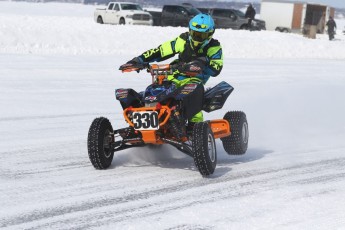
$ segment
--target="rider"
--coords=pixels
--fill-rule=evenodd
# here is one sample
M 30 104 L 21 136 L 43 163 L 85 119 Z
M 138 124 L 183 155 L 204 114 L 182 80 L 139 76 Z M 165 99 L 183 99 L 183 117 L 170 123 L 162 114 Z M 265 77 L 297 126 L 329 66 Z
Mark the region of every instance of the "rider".
M 199 81 L 205 84 L 211 76 L 215 77 L 221 72 L 223 64 L 223 57 L 221 45 L 218 41 L 212 38 L 215 31 L 215 26 L 214 21 L 210 15 L 206 14 L 198 14 L 189 21 L 189 32 L 182 33 L 178 37 L 164 43 L 155 48 L 149 50 L 127 62 L 125 65 L 135 65 L 139 63 L 148 63 L 156 61 L 158 62 L 166 60 L 178 54 L 178 59 L 174 60 L 171 64 L 177 64 L 180 66 L 168 79 L 174 82 L 179 87 L 191 82 Z M 203 121 L 203 115 L 201 110 L 190 119 L 188 126 L 193 126 L 194 123 Z M 199 74 L 192 77 L 186 75 L 185 72 L 195 72 L 195 70 L 199 70 Z

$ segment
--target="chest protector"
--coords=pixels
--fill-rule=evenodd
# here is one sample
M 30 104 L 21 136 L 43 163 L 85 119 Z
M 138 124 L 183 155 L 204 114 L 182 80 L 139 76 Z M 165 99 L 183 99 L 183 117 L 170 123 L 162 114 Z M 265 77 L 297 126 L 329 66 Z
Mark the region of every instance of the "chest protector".
M 207 56 L 207 52 L 206 52 L 209 46 L 209 44 L 204 47 L 202 48 L 204 49 L 195 50 L 192 48 L 189 40 L 189 36 L 188 33 L 184 33 L 180 35 L 181 38 L 186 41 L 183 51 L 180 53 L 179 54 L 179 61 L 185 63 L 191 62 L 192 61 L 199 57 L 205 57 Z

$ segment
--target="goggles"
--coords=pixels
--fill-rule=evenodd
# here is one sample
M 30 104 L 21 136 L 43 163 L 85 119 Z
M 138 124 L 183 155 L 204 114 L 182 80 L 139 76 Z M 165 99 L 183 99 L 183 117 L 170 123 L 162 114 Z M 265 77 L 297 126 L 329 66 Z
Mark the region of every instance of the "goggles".
M 190 34 L 193 41 L 203 42 L 204 41 L 209 38 L 212 34 L 213 33 L 207 32 L 200 32 L 192 30 L 190 30 Z
M 207 29 L 208 27 L 208 25 L 204 24 L 199 24 L 196 22 L 192 22 L 192 24 L 191 22 L 192 26 L 198 28 L 196 29 L 201 29 L 199 28 L 203 29 Z

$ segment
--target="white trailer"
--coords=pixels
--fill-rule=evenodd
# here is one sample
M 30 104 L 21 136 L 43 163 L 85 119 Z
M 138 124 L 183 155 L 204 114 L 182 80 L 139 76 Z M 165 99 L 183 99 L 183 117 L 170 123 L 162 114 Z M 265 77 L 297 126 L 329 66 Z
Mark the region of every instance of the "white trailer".
M 284 32 L 289 32 L 302 33 L 311 26 L 315 26 L 318 33 L 324 33 L 325 24 L 329 16 L 334 16 L 334 8 L 325 5 L 315 4 L 304 2 L 295 2 L 280 0 L 261 0 L 261 6 L 260 15 L 261 19 L 266 21 L 266 30 L 274 30 Z

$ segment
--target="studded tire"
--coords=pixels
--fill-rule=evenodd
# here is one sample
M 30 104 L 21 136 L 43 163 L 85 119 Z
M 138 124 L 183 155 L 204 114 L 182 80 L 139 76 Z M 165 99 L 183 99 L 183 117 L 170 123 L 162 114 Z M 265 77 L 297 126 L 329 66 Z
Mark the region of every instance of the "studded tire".
M 192 147 L 194 156 L 193 156 L 195 164 L 199 171 L 201 175 L 206 176 L 213 174 L 216 167 L 217 159 L 217 155 L 215 141 L 213 133 L 209 126 L 206 122 L 199 122 L 194 125 L 192 137 Z
M 232 112 L 228 112 L 224 115 L 224 119 L 228 121 L 230 125 L 231 135 L 223 138 L 221 138 L 222 143 L 225 150 L 229 155 L 240 155 L 244 154 L 247 150 L 248 146 L 249 134 L 248 124 L 245 113 L 240 111 L 230 111 Z
M 89 128 L 87 144 L 88 144 L 88 152 L 89 158 L 93 166 L 97 169 L 107 169 L 111 165 L 114 155 L 114 151 L 111 147 L 111 143 L 113 142 L 113 129 L 111 124 L 108 119 L 103 117 L 99 117 L 94 120 Z

